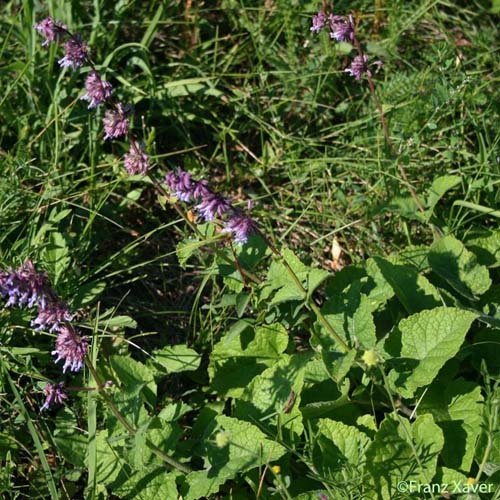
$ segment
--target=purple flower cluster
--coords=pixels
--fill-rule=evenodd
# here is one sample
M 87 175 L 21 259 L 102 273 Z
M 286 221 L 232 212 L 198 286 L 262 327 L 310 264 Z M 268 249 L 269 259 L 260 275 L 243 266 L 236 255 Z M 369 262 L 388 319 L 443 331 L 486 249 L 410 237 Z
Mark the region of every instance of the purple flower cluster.
M 230 234 L 235 242 L 241 244 L 245 244 L 251 234 L 258 231 L 258 226 L 256 222 L 247 215 L 243 213 L 241 209 L 233 207 L 231 200 L 211 191 L 206 180 L 194 180 L 190 173 L 178 168 L 176 172 L 170 171 L 165 178 L 165 183 L 170 193 L 181 201 L 196 203 L 195 208 L 201 218 L 207 221 L 212 221 L 219 218 L 222 222 L 222 232 Z
M 343 16 L 331 14 L 327 16 L 324 11 L 320 11 L 318 14 L 313 16 L 312 23 L 310 30 L 315 33 L 319 33 L 324 28 L 328 26 L 330 37 L 338 42 L 346 42 L 354 44 L 358 50 L 359 54 L 352 60 L 350 67 L 343 71 L 360 80 L 365 73 L 370 77 L 372 76 L 369 70 L 368 57 L 363 53 L 360 45 L 356 38 L 356 32 L 354 19 L 352 15 L 347 16 Z M 382 61 L 376 61 L 371 65 L 382 65 Z
M 319 33 L 323 28 L 328 27 L 330 32 L 330 37 L 339 42 L 343 41 L 346 42 L 350 42 L 354 40 L 355 32 L 353 16 L 351 15 L 347 16 L 349 17 L 331 14 L 327 16 L 324 11 L 320 11 L 318 14 L 313 16 L 312 23 L 310 30 L 314 33 Z
M 85 64 L 89 65 L 91 69 L 85 81 L 85 93 L 81 99 L 89 101 L 88 108 L 94 108 L 104 103 L 109 103 L 110 109 L 106 110 L 103 120 L 104 133 L 104 140 L 113 139 L 129 135 L 130 116 L 130 107 L 120 102 L 111 102 L 113 88 L 110 82 L 104 80 L 95 67 L 90 57 L 90 50 L 88 45 L 78 33 L 72 34 L 63 23 L 48 16 L 34 27 L 45 39 L 41 46 L 47 46 L 53 42 L 64 43 L 64 56 L 58 61 L 61 67 L 66 67 L 77 69 Z M 140 174 L 145 175 L 149 168 L 149 156 L 138 146 L 134 140 L 130 139 L 130 150 L 124 157 L 124 166 L 128 173 L 132 175 Z
M 63 371 L 79 371 L 83 365 L 88 348 L 88 338 L 78 334 L 70 323 L 73 317 L 67 304 L 60 299 L 52 288 L 46 273 L 38 273 L 30 259 L 17 269 L 0 270 L 0 294 L 6 301 L 6 306 L 37 308 L 37 316 L 31 322 L 31 326 L 35 327 L 35 331 L 44 330 L 50 332 L 57 332 L 55 348 L 51 353 L 57 357 L 55 362 L 64 360 Z M 54 386 L 49 383 L 44 391 L 47 399 L 42 409 L 46 408 L 53 402 L 60 402 L 64 399 L 61 384 Z
M 127 171 L 131 175 L 138 175 L 136 174 L 145 175 L 150 167 L 149 156 L 145 152 L 142 146 L 138 144 L 134 141 L 131 141 L 130 146 L 129 152 L 124 156 L 124 165 Z
M 40 412 L 47 409 L 55 403 L 57 404 L 61 404 L 67 399 L 67 395 L 65 391 L 65 386 L 64 382 L 59 382 L 61 383 L 55 384 L 47 383 L 44 388 L 43 392 L 46 397 L 46 399 L 44 403 L 40 409 Z
M 43 20 L 39 23 L 34 26 L 45 39 L 45 40 L 41 45 L 45 47 L 49 46 L 51 42 L 58 41 L 67 33 L 67 26 L 55 20 L 49 16 Z
M 104 140 L 116 138 L 128 135 L 129 123 L 128 116 L 130 112 L 130 106 L 125 106 L 121 103 L 117 103 L 115 110 L 107 110 L 103 119 L 104 130 L 105 132 Z
M 103 80 L 97 71 L 91 70 L 85 82 L 86 94 L 81 98 L 88 101 L 89 101 L 88 109 L 93 108 L 97 106 L 110 98 L 112 93 L 112 85 L 108 82 Z

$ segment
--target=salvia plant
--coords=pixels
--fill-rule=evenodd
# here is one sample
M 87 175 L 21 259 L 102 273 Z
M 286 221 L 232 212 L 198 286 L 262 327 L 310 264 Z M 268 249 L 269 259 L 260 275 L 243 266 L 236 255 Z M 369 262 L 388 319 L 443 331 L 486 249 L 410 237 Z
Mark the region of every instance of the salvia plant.
M 36 256 L 0 270 L 0 290 L 9 327 L 23 324 L 37 336 L 50 336 L 53 347 L 49 354 L 61 372 L 59 380 L 41 375 L 43 387 L 16 386 L 5 364 L 1 373 L 20 408 L 26 400 L 44 424 L 36 429 L 28 410 L 18 413 L 32 435 L 46 486 L 40 496 L 56 498 L 152 498 L 193 500 L 207 498 L 281 498 L 289 500 L 441 498 L 500 498 L 500 445 L 498 427 L 500 365 L 494 347 L 500 332 L 498 280 L 500 232 L 493 227 L 458 239 L 435 215 L 437 205 L 461 180 L 451 174 L 437 177 L 426 191 L 418 194 L 409 180 L 375 86 L 376 73 L 384 64 L 369 55 L 361 38 L 358 14 L 323 9 L 311 18 L 309 34 L 352 46 L 342 75 L 360 85 L 366 83 L 378 113 L 388 159 L 394 162 L 419 212 L 418 220 L 433 239 L 429 245 L 408 245 L 392 255 L 372 256 L 358 264 L 336 266 L 336 273 L 316 265 L 278 240 L 259 218 L 252 199 L 220 189 L 215 176 L 202 177 L 183 165 L 164 171 L 151 142 L 144 139 L 135 126 L 134 105 L 118 98 L 120 91 L 106 76 L 84 34 L 72 32 L 63 21 L 48 16 L 35 24 L 43 50 L 57 49 L 57 65 L 80 84 L 82 105 L 100 118 L 100 141 L 125 152 L 118 160 L 126 180 L 154 188 L 155 211 L 180 217 L 188 235 L 176 243 L 175 252 L 181 269 L 202 267 L 203 286 L 212 283 L 210 300 L 197 303 L 206 319 L 221 318 L 208 340 L 147 347 L 125 337 L 124 329 L 138 326 L 132 317 L 101 313 L 97 292 L 85 301 L 57 294 L 57 279 L 36 262 Z M 40 436 L 55 422 L 60 426 L 48 445 L 41 445 Z M 59 478 L 49 458 L 58 453 L 66 471 Z

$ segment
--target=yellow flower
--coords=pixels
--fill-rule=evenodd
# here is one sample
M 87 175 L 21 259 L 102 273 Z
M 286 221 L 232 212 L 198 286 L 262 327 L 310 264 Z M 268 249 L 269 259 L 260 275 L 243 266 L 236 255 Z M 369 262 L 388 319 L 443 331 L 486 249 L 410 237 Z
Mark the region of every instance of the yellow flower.
M 376 353 L 372 350 L 368 350 L 366 351 L 365 351 L 362 357 L 363 362 L 369 367 L 371 367 L 375 366 L 378 362 L 378 358 Z
M 467 480 L 467 485 L 474 485 L 476 482 L 475 478 L 469 477 Z
M 281 469 L 279 465 L 275 465 L 271 467 L 272 470 L 276 475 L 280 473 Z

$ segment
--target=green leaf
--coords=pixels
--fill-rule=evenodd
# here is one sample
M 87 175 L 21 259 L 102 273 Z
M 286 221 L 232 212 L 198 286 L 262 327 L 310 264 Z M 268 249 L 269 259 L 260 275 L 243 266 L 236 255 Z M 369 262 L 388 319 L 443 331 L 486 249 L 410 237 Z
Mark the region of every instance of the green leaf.
M 442 304 L 439 293 L 435 287 L 422 275 L 419 273 L 415 267 L 408 265 L 394 264 L 388 260 L 375 256 L 374 261 L 379 268 L 383 276 L 393 289 L 396 296 L 409 314 L 415 313 L 425 309 L 431 309 Z
M 354 337 L 361 346 L 365 348 L 373 348 L 377 342 L 375 325 L 372 312 L 373 308 L 373 302 L 365 295 L 361 293 L 359 306 L 354 313 L 352 320 L 352 332 Z
M 281 260 L 274 261 L 270 266 L 266 280 L 262 286 L 262 294 L 261 299 L 267 300 L 274 291 L 274 295 L 268 303 L 269 305 L 273 305 L 289 301 L 301 301 L 306 299 L 325 279 L 329 277 L 329 273 L 323 270 L 317 269 L 310 269 L 301 262 L 290 249 L 284 249 L 282 253 L 283 259 L 287 265 Z M 289 270 L 291 269 L 295 276 L 295 279 Z
M 360 292 L 367 283 L 363 281 L 355 281 L 346 287 L 342 292 L 335 294 L 325 302 L 321 310 L 326 319 L 338 335 L 351 345 L 357 342 L 369 349 L 376 344 L 376 335 L 372 312 L 380 302 Z M 317 320 L 315 332 L 312 339 L 312 345 L 322 345 L 323 352 L 331 351 L 338 352 L 338 347 L 329 330 L 321 322 Z
M 102 281 L 95 281 L 88 283 L 86 283 L 78 287 L 73 297 L 72 303 L 73 309 L 79 309 L 91 303 L 105 290 L 106 286 L 106 282 Z
M 45 265 L 48 270 L 53 284 L 57 285 L 65 272 L 69 268 L 71 261 L 69 255 L 69 251 L 66 240 L 62 234 L 58 232 L 50 232 L 47 245 L 45 247 L 41 255 Z
M 207 244 L 207 242 L 203 240 L 201 241 L 197 239 L 193 238 L 186 238 L 178 243 L 176 247 L 176 253 L 180 266 L 185 269 L 188 260 L 198 249 Z
M 240 396 L 251 380 L 274 362 L 278 360 L 288 345 L 288 334 L 282 325 L 276 324 L 262 326 L 254 328 L 242 321 L 237 323 L 244 329 L 236 328 L 227 334 L 215 345 L 211 354 L 208 370 L 212 387 L 218 394 L 236 397 Z
M 415 481 L 415 483 L 425 484 L 430 483 L 435 473 L 438 456 L 443 446 L 443 435 L 441 430 L 434 422 L 430 414 L 419 416 L 411 426 L 409 421 L 404 419 L 397 419 L 391 415 L 387 416 L 382 423 L 366 453 L 367 470 L 371 473 L 376 490 L 383 499 L 398 498 L 396 486 L 400 481 Z
M 166 454 L 172 454 L 175 450 L 179 438 L 181 434 L 181 429 L 176 423 L 170 424 L 156 417 L 148 419 L 147 423 L 139 428 L 133 437 L 133 445 L 130 450 L 131 465 L 136 469 L 142 469 L 155 462 L 160 465 L 164 462 L 150 449 L 146 442 L 150 442 Z
M 137 323 L 134 319 L 129 316 L 124 315 L 120 315 L 111 317 L 107 317 L 108 310 L 106 313 L 101 315 L 99 323 L 100 326 L 105 329 L 118 330 L 122 330 L 126 328 L 137 328 Z M 109 311 L 111 313 L 113 312 Z
M 186 476 L 183 494 L 184 500 L 195 500 L 206 497 L 211 498 L 211 494 L 216 493 L 225 481 L 254 468 L 276 461 L 286 453 L 286 449 L 278 443 L 267 438 L 265 434 L 252 424 L 229 417 L 221 415 L 215 418 L 215 425 L 211 431 L 211 435 L 204 440 L 205 446 L 206 467 L 204 470 L 192 472 Z M 223 436 L 223 440 L 215 438 L 218 434 Z
M 466 244 L 468 248 L 474 252 L 477 257 L 479 263 L 486 266 L 495 268 L 500 266 L 500 230 L 483 232 L 481 235 L 467 240 Z
M 298 355 L 288 356 L 283 354 L 278 361 L 254 378 L 246 388 L 235 405 L 234 415 L 239 418 L 247 420 L 264 422 L 288 428 L 293 432 L 300 435 L 303 431 L 302 416 L 299 409 L 300 403 L 300 395 L 304 382 L 304 376 L 306 365 L 310 359 L 309 355 Z
M 439 307 L 431 310 L 425 310 L 402 320 L 399 324 L 399 330 L 401 334 L 401 358 L 411 361 L 412 369 L 400 372 L 398 378 L 398 370 L 390 372 L 390 379 L 394 381 L 397 388 L 406 397 L 411 397 L 417 388 L 430 384 L 444 364 L 457 353 L 472 323 L 477 317 L 477 313 L 453 308 Z
M 84 467 L 85 463 L 85 458 L 88 442 L 88 437 L 80 433 L 74 432 L 70 433 L 62 432 L 54 436 L 54 440 L 56 444 L 58 453 L 67 461 L 77 467 Z
M 306 285 L 308 297 L 312 296 L 313 292 L 327 279 L 333 275 L 327 271 L 322 269 L 314 268 L 310 270 L 307 276 L 307 281 Z
M 180 344 L 179 345 L 169 346 L 165 346 L 160 350 L 154 351 L 153 356 L 155 361 L 163 367 L 170 373 L 176 373 L 186 371 L 194 371 L 199 367 L 201 360 L 201 355 L 192 349 L 184 345 Z
M 440 380 L 436 380 L 429 388 L 419 404 L 419 410 L 420 414 L 431 413 L 443 432 L 444 436 L 444 447 L 441 454 L 441 461 L 445 466 L 468 475 L 474 456 L 478 430 L 481 426 L 483 410 L 483 398 L 480 387 L 476 384 L 462 379 L 444 383 Z
M 444 175 L 446 176 L 441 176 L 435 179 L 432 184 L 428 191 L 427 202 L 426 220 L 429 220 L 433 212 L 436 205 L 439 201 L 446 193 L 448 191 L 459 184 L 460 184 L 462 178 L 458 176 L 448 175 Z
M 176 482 L 176 478 L 179 474 L 176 472 L 166 472 L 164 467 L 155 466 L 151 466 L 131 474 L 122 482 L 117 482 L 110 488 L 113 494 L 124 500 L 147 500 L 174 499 L 178 498 L 178 494 Z
M 154 408 L 156 401 L 157 386 L 154 380 L 154 374 L 147 366 L 127 356 L 122 356 L 114 355 L 110 357 L 110 363 L 112 368 L 123 385 L 123 391 L 129 395 L 133 395 L 142 392 L 147 402 Z
M 98 431 L 96 437 L 96 452 L 97 456 L 96 471 L 96 482 L 108 485 L 114 482 L 121 476 L 122 480 L 124 480 L 130 468 L 124 459 L 123 455 L 118 447 L 115 449 L 109 442 L 107 430 Z
M 477 263 L 477 259 L 475 255 L 466 249 L 462 243 L 452 236 L 447 236 L 433 243 L 428 256 L 429 263 L 433 271 L 446 281 L 452 288 L 464 296 L 472 300 L 487 291 L 491 284 L 489 273 L 487 268 Z
M 343 478 L 338 473 L 347 468 L 352 472 L 352 468 L 356 470 L 360 475 L 365 465 L 365 454 L 370 442 L 369 437 L 357 428 L 343 423 L 328 419 L 320 419 L 318 422 L 318 433 L 315 439 L 315 446 L 313 456 L 314 463 L 319 472 L 324 476 L 333 480 Z
M 167 422 L 173 422 L 178 420 L 184 415 L 189 412 L 193 410 L 193 408 L 181 401 L 170 404 L 166 405 L 160 412 L 157 417 Z

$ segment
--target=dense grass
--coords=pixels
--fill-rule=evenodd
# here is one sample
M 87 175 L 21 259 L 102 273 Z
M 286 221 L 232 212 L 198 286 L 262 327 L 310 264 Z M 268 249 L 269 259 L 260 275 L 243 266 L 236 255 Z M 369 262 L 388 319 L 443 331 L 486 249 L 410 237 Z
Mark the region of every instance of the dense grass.
M 290 247 L 302 260 L 330 270 L 401 250 L 408 245 L 430 245 L 437 235 L 453 235 L 464 241 L 498 225 L 500 170 L 498 16 L 487 1 L 466 2 L 381 0 L 334 3 L 339 13 L 356 12 L 360 35 L 370 55 L 384 61 L 384 67 L 373 78 L 388 121 L 395 154 L 387 147 L 377 110 L 365 81 L 357 82 L 345 73 L 350 49 L 346 44 L 332 45 L 326 33 L 314 36 L 308 28 L 319 3 L 290 0 L 137 1 L 41 2 L 15 0 L 3 3 L 0 18 L 0 166 L 0 267 L 18 266 L 30 257 L 48 272 L 55 289 L 79 312 L 78 323 L 98 338 L 93 347 L 94 359 L 120 354 L 145 362 L 151 350 L 169 344 L 187 343 L 206 355 L 237 317 L 232 306 L 220 299 L 229 289 L 216 275 L 214 249 L 199 252 L 181 269 L 175 254 L 176 244 L 192 232 L 148 179 L 126 176 L 120 158 L 126 151 L 126 144 L 102 142 L 102 110 L 88 112 L 83 96 L 84 72 L 62 71 L 57 64 L 59 48 L 43 49 L 33 24 L 49 13 L 89 39 L 96 63 L 115 87 L 115 96 L 134 105 L 134 129 L 142 136 L 155 162 L 152 177 L 159 179 L 177 164 L 210 181 L 217 190 L 232 196 L 245 208 L 248 199 L 254 200 L 253 216 L 276 247 Z M 32 333 L 29 313 L 7 309 L 0 316 L 1 389 L 0 406 L 0 492 L 7 498 L 47 498 L 56 493 L 65 499 L 105 495 L 91 480 L 98 463 L 75 464 L 57 436 L 75 424 L 91 433 L 103 425 L 104 412 L 90 393 L 74 393 L 74 406 L 39 415 L 42 381 L 60 379 L 60 370 L 49 360 L 53 335 Z M 188 378 L 177 374 L 159 381 L 157 407 L 181 399 L 199 410 L 207 398 L 213 406 L 224 404 L 216 393 L 206 394 L 207 374 L 202 370 Z M 420 200 L 428 201 L 431 184 L 440 176 L 455 175 L 460 180 L 438 200 L 424 221 L 397 166 L 402 164 Z M 301 325 L 292 330 L 299 348 L 308 342 Z M 69 385 L 87 386 L 89 377 L 79 374 Z M 104 363 L 98 367 L 102 378 L 110 377 L 111 369 Z M 247 498 L 235 485 L 235 498 Z M 332 253 L 340 245 L 340 260 Z M 183 423 L 189 429 L 194 416 Z

